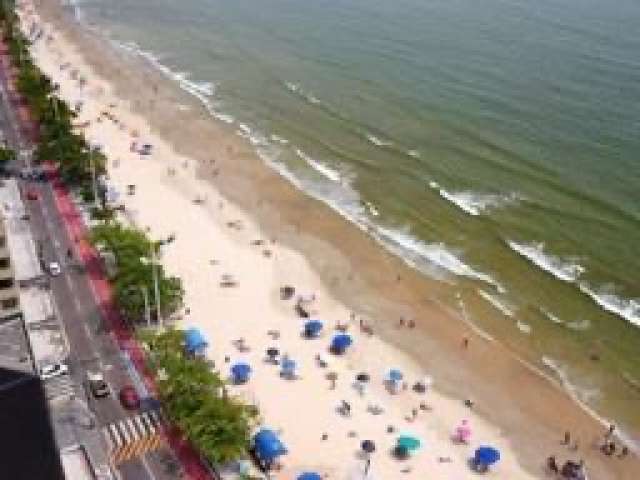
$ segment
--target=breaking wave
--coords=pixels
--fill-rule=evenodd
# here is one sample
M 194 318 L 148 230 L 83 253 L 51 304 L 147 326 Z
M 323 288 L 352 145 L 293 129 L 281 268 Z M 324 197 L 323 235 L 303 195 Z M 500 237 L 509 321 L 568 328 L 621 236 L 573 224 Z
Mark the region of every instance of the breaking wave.
M 392 142 L 385 140 L 381 139 L 378 137 L 372 134 L 366 134 L 366 139 L 372 144 L 379 147 L 384 147 L 391 146 Z
M 552 313 L 547 310 L 541 308 L 539 309 L 543 316 L 550 320 L 552 322 L 559 325 L 564 323 L 565 322 Z
M 543 270 L 551 274 L 555 277 L 566 282 L 574 282 L 585 272 L 585 268 L 577 263 L 551 255 L 545 252 L 543 243 L 534 243 L 524 244 L 513 241 L 506 241 L 510 248 L 529 261 Z
M 322 103 L 317 97 L 312 94 L 308 92 L 303 90 L 299 84 L 291 82 L 285 82 L 285 87 L 292 93 L 296 94 L 308 102 L 315 105 Z
M 299 149 L 295 149 L 296 155 L 307 163 L 307 164 L 326 178 L 333 182 L 341 183 L 345 180 L 340 172 L 314 159 Z
M 595 291 L 585 283 L 579 283 L 579 289 L 588 296 L 603 309 L 624 319 L 636 326 L 640 328 L 640 299 L 624 299 L 610 292 L 603 290 L 599 292 Z
M 460 191 L 454 192 L 448 191 L 443 188 L 435 181 L 430 181 L 429 186 L 440 194 L 440 196 L 448 201 L 466 213 L 473 216 L 478 216 L 491 210 L 517 202 L 520 198 L 516 193 L 512 193 L 504 195 L 484 193 L 480 193 L 471 191 Z
M 590 298 L 605 311 L 616 315 L 626 320 L 635 326 L 640 327 L 640 299 L 625 299 L 613 293 L 612 289 L 601 288 L 597 290 L 584 281 L 580 281 L 580 277 L 586 272 L 586 268 L 570 259 L 565 259 L 551 255 L 545 252 L 543 243 L 535 243 L 523 244 L 512 241 L 506 241 L 510 248 L 532 263 L 560 280 L 577 285 L 580 291 Z

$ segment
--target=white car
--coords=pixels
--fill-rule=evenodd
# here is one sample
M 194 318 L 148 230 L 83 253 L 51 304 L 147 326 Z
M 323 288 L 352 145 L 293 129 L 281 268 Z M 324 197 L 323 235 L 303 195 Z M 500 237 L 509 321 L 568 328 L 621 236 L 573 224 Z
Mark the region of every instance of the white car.
M 55 277 L 60 275 L 62 270 L 60 264 L 57 262 L 50 262 L 49 267 L 49 271 L 50 275 Z
M 68 374 L 69 370 L 67 365 L 63 363 L 54 363 L 56 364 L 51 364 L 40 367 L 39 374 L 41 380 L 45 380 L 59 376 Z

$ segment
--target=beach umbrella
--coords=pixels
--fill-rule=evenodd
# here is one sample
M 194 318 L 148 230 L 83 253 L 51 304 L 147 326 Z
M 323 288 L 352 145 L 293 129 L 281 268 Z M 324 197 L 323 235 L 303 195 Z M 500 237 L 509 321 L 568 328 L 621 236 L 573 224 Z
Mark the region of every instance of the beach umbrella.
M 315 472 L 304 472 L 297 477 L 297 480 L 322 480 L 322 476 L 319 474 Z
M 356 377 L 356 379 L 358 382 L 365 383 L 369 382 L 370 378 L 370 375 L 364 372 L 360 372 Z
M 346 334 L 339 334 L 335 336 L 334 335 L 330 348 L 334 353 L 340 354 L 344 352 L 348 347 L 352 345 L 353 341 L 350 335 Z
M 415 437 L 407 435 L 403 435 L 397 438 L 397 446 L 402 448 L 406 448 L 408 452 L 414 451 L 420 448 L 421 444 L 419 439 Z
M 234 383 L 246 383 L 248 380 L 252 369 L 249 364 L 242 362 L 234 364 L 231 368 L 231 372 L 233 377 Z
M 190 328 L 184 332 L 185 350 L 186 348 L 187 352 L 193 354 L 204 353 L 204 351 L 207 347 L 208 343 L 199 329 L 195 328 Z
M 295 377 L 295 373 L 297 365 L 295 361 L 287 357 L 282 360 L 281 365 L 281 375 L 284 377 L 291 378 Z
M 305 323 L 304 328 L 304 332 L 305 336 L 312 338 L 317 337 L 320 333 L 323 327 L 323 323 L 318 320 L 310 320 Z
M 492 447 L 488 446 L 480 446 L 475 452 L 474 459 L 475 463 L 484 465 L 489 466 L 498 462 L 500 458 L 500 454 L 498 450 Z
M 282 455 L 287 453 L 287 450 L 275 433 L 271 430 L 267 429 L 261 429 L 254 437 L 254 445 L 256 454 L 260 460 L 270 462 Z
M 375 443 L 371 440 L 365 440 L 361 442 L 361 447 L 363 451 L 369 454 L 373 453 L 376 449 L 376 447 Z
M 403 373 L 400 370 L 396 369 L 392 369 L 389 371 L 388 378 L 393 382 L 398 382 L 402 381 L 403 377 Z

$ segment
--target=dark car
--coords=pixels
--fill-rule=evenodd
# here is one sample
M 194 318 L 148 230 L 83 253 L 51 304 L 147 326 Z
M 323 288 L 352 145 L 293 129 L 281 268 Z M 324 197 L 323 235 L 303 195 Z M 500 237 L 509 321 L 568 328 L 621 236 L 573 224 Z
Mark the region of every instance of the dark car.
M 36 191 L 30 190 L 28 192 L 27 190 L 26 196 L 27 200 L 38 200 L 38 194 Z
M 133 386 L 127 385 L 120 390 L 119 395 L 119 399 L 122 405 L 126 409 L 131 410 L 135 410 L 140 408 L 141 401 L 139 396 L 137 392 Z

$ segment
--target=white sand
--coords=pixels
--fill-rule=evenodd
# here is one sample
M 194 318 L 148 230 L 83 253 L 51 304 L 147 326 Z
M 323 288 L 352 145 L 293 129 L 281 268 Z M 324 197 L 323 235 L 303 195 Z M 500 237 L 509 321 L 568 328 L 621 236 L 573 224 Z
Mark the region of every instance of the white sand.
M 50 43 L 43 38 L 31 48 L 38 65 L 60 86 L 60 95 L 72 105 L 80 98 L 86 104 L 77 122 L 92 121 L 85 132 L 89 140 L 100 143 L 109 159 L 110 183 L 116 187 L 130 219 L 157 239 L 176 234 L 175 242 L 163 248 L 162 261 L 168 271 L 182 278 L 186 292 L 185 303 L 191 311 L 178 326 L 200 328 L 211 344 L 208 353 L 225 376 L 231 367 L 223 362 L 227 354 L 232 361 L 247 360 L 254 369 L 249 384 L 231 389 L 259 405 L 263 424 L 280 432 L 290 452 L 282 458 L 283 468 L 275 478 L 292 479 L 301 471 L 314 470 L 337 479 L 362 478 L 363 461 L 358 455 L 361 440 L 374 439 L 378 449 L 373 455 L 370 479 L 454 479 L 477 478 L 468 468 L 467 460 L 479 444 L 495 445 L 502 451 L 502 459 L 486 478 L 523 479 L 535 478 L 519 468 L 507 438 L 460 403 L 432 391 L 423 396 L 410 391 L 391 396 L 381 384 L 390 367 L 402 369 L 409 384 L 428 374 L 400 352 L 373 337 L 361 336 L 356 322 L 349 330 L 355 341 L 348 354 L 339 358 L 326 353 L 336 321 L 349 322 L 350 309 L 334 300 L 301 255 L 279 245 L 253 246 L 250 241 L 263 238 L 248 214 L 225 201 L 210 185 L 195 178 L 195 161 L 178 156 L 164 140 L 151 133 L 145 119 L 132 114 L 128 104 L 113 95 L 107 80 L 97 77 L 72 46 L 46 24 L 44 33 L 53 35 Z M 325 322 L 325 331 L 318 340 L 301 339 L 302 322 L 293 311 L 293 302 L 279 300 L 279 288 L 285 284 L 295 286 L 300 293 L 316 295 L 316 317 Z M 264 363 L 265 349 L 274 345 L 300 363 L 300 378 L 292 381 L 279 378 L 278 367 Z M 422 439 L 423 447 L 407 461 L 398 462 L 389 453 L 399 433 L 411 433 Z M 474 433 L 470 446 L 453 445 L 449 436 L 463 417 L 469 419 Z M 131 129 L 140 131 L 140 141 L 153 144 L 153 154 L 145 158 L 130 152 Z M 330 369 L 338 373 L 337 389 L 330 391 L 326 371 L 316 365 L 313 357 L 320 351 L 332 361 Z M 352 386 L 355 375 L 363 370 L 371 374 L 370 388 L 362 398 Z M 102 110 L 108 110 L 127 126 L 124 131 L 107 118 L 98 124 L 96 119 Z M 342 418 L 335 409 L 343 398 L 352 404 L 352 418 Z M 424 400 L 434 409 L 419 413 L 415 423 L 404 418 Z M 219 287 L 222 274 L 230 274 L 239 282 L 235 288 Z M 69 74 L 75 68 L 88 81 L 83 92 Z M 243 336 L 251 351 L 239 353 L 231 342 Z M 368 403 L 380 404 L 386 411 L 377 417 L 365 411 Z M 126 184 L 137 185 L 135 196 L 126 196 Z M 196 195 L 206 196 L 206 204 L 201 206 L 192 203 Z M 242 229 L 229 228 L 227 221 L 241 220 Z M 282 337 L 275 342 L 266 331 L 279 330 Z M 397 434 L 385 433 L 388 425 L 395 425 Z M 274 253 L 269 259 L 262 254 L 265 247 Z M 437 457 L 450 457 L 450 463 L 440 463 Z M 172 177 L 167 172 L 171 166 L 177 172 Z M 60 65 L 69 61 L 69 67 L 61 71 Z M 326 431 L 329 440 L 320 440 Z M 409 474 L 400 471 L 411 466 Z

